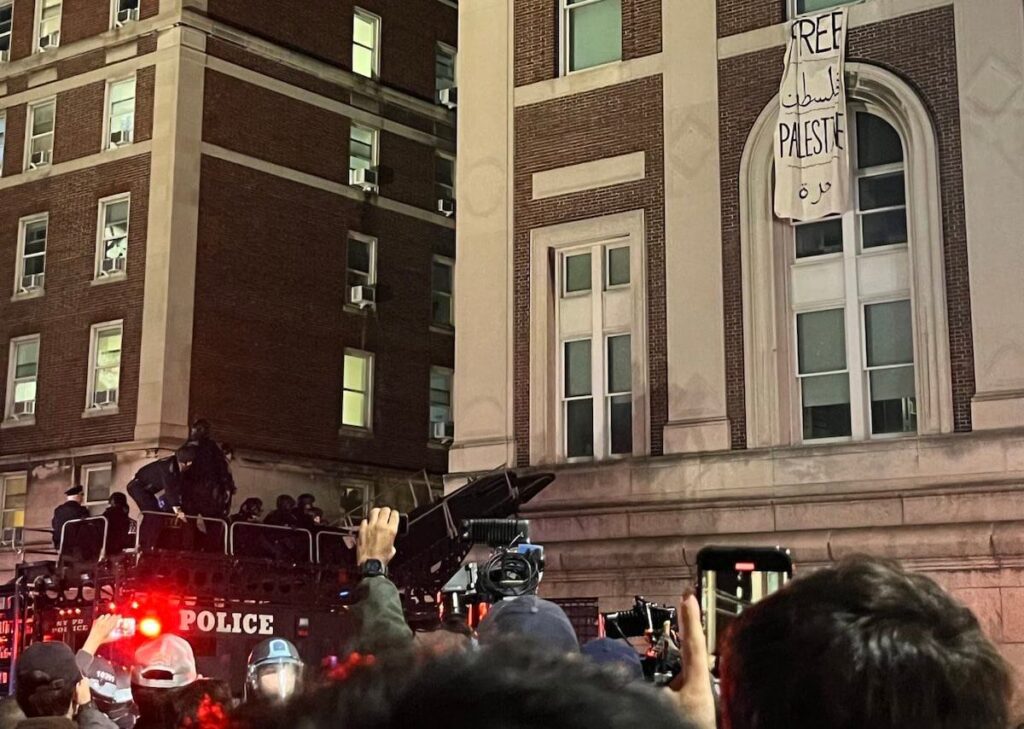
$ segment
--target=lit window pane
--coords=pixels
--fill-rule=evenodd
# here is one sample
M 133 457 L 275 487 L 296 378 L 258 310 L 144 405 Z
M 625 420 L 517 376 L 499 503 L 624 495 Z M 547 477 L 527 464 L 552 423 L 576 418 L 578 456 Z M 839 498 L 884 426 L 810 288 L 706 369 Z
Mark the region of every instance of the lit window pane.
M 861 111 L 856 118 L 857 125 L 858 167 L 862 169 L 883 165 L 900 163 L 904 160 L 902 145 L 899 135 L 893 127 L 881 118 Z
M 344 388 L 347 390 L 365 391 L 365 385 L 367 378 L 367 360 L 362 357 L 350 355 L 345 355 L 344 362 Z
M 913 363 L 913 352 L 911 306 L 909 301 L 868 305 L 865 310 L 866 341 L 867 349 L 867 365 L 871 367 Z
M 566 284 L 565 288 L 568 293 L 591 290 L 591 253 L 567 256 L 564 258 Z
M 879 208 L 904 206 L 906 202 L 904 176 L 903 172 L 860 178 L 859 183 L 859 200 L 860 210 L 865 211 Z
M 608 252 L 608 285 L 612 286 L 625 285 L 630 283 L 630 249 L 626 247 L 612 248 Z
M 342 421 L 343 425 L 357 427 L 366 427 L 365 412 L 365 395 L 361 393 L 349 391 L 345 391 L 343 397 L 343 406 Z
M 842 221 L 839 217 L 812 223 L 797 225 L 795 229 L 796 241 L 796 257 L 800 258 L 837 253 L 843 251 L 843 232 Z
M 353 37 L 355 42 L 362 46 L 372 48 L 375 44 L 375 23 L 370 18 L 356 14 L 354 17 Z
M 32 116 L 33 122 L 32 134 L 36 135 L 48 133 L 53 131 L 54 123 L 54 103 L 49 103 L 32 108 L 33 112 Z
M 842 370 L 846 369 L 846 354 L 844 312 L 840 309 L 800 314 L 797 318 L 799 374 L 809 374 Z
M 611 393 L 632 392 L 632 376 L 630 344 L 630 335 L 608 337 L 608 391 Z
M 36 400 L 37 384 L 35 378 L 26 382 L 17 383 L 14 388 L 14 402 L 19 403 L 30 402 Z
M 894 210 L 876 213 L 868 213 L 861 215 L 862 235 L 862 244 L 865 249 L 882 246 L 906 243 L 908 239 L 906 210 L 902 208 Z
M 854 0 L 797 0 L 797 14 L 816 12 L 852 2 Z
M 609 416 L 610 420 L 610 449 L 612 454 L 629 454 L 633 451 L 632 436 L 632 395 L 622 395 L 610 398 Z
M 593 444 L 593 407 L 591 397 L 586 399 L 567 401 L 566 406 L 567 457 L 592 457 L 594 453 Z
M 914 368 L 911 366 L 873 371 L 870 374 L 872 434 L 912 432 L 916 431 L 916 401 Z
M 356 45 L 353 49 L 353 71 L 357 74 L 367 77 L 373 76 L 373 54 L 371 50 Z
M 565 397 L 572 397 L 590 395 L 592 383 L 591 352 L 591 341 L 587 339 L 565 343 Z
M 38 341 L 30 341 L 17 345 L 16 351 L 16 359 L 15 376 L 19 378 L 34 375 L 37 368 L 39 343 Z
M 571 2 L 568 10 L 569 36 L 569 70 L 574 71 L 620 60 L 622 41 L 621 0 L 600 0 L 600 1 L 574 9 Z
M 851 435 L 849 376 L 845 373 L 840 374 L 806 377 L 801 380 L 802 394 L 803 438 L 807 440 L 824 438 L 845 437 Z
M 111 488 L 111 469 L 107 468 L 101 468 L 99 469 L 92 469 L 87 472 L 87 478 L 85 486 L 86 490 L 86 500 L 89 502 L 101 502 L 109 499 Z
M 4 481 L 5 489 L 5 496 L 8 500 L 11 497 L 27 494 L 27 478 L 24 476 L 17 476 L 13 477 L 9 477 Z M 9 502 L 5 501 L 5 507 Z

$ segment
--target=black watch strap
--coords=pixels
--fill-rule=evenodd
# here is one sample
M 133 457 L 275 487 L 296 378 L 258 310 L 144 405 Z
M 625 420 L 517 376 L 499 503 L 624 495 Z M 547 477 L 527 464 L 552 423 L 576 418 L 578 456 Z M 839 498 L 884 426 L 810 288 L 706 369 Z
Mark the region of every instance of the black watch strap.
M 372 558 L 364 561 L 360 569 L 362 578 L 370 577 L 386 576 L 386 567 L 381 560 Z

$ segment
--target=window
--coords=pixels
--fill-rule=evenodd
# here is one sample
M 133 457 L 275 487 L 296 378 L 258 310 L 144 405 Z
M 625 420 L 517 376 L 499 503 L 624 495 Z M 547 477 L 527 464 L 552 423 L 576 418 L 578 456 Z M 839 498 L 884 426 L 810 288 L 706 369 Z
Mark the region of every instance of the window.
M 118 394 L 121 358 L 123 326 L 121 320 L 94 325 L 91 330 L 90 364 L 88 388 L 87 411 L 99 411 L 116 408 L 118 403 Z
M 36 407 L 40 338 L 38 334 L 14 339 L 10 343 L 9 363 L 6 392 L 7 396 L 5 415 L 5 420 L 31 422 L 34 418 Z
M 29 106 L 28 110 L 29 120 L 28 126 L 29 138 L 26 151 L 27 155 L 26 169 L 34 169 L 51 164 L 52 156 L 55 120 L 55 100 L 50 100 Z
M 0 520 L 2 527 L 0 534 L 0 545 L 11 547 L 22 544 L 27 494 L 28 475 L 24 473 L 18 474 L 5 474 L 0 477 L 0 483 L 3 487 L 2 500 L 2 516 Z
M 353 44 L 352 67 L 354 73 L 369 78 L 378 78 L 380 70 L 380 62 L 379 55 L 381 18 L 375 15 L 358 8 L 354 11 L 353 26 Z
M 794 17 L 798 15 L 820 12 L 835 7 L 852 3 L 859 0 L 790 0 L 790 16 Z
M 81 466 L 80 475 L 80 482 L 83 486 L 85 491 L 85 502 L 89 504 L 102 504 L 108 501 L 111 493 L 112 479 L 112 465 L 108 463 L 100 463 L 98 464 L 86 464 Z
M 9 3 L 0 5 L 0 62 L 4 62 L 9 61 L 12 28 L 13 12 L 13 4 Z
M 439 367 L 431 367 L 429 399 L 430 405 L 430 437 L 436 440 L 451 439 L 454 435 L 452 411 L 452 389 L 453 373 L 450 369 Z
M 101 200 L 99 206 L 98 239 L 95 279 L 106 279 L 125 274 L 129 227 L 130 195 L 121 195 Z
M 565 458 L 590 458 L 631 454 L 633 450 L 633 375 L 634 371 L 630 320 L 617 320 L 619 308 L 628 309 L 632 301 L 630 289 L 630 247 L 626 245 L 597 244 L 562 252 L 559 257 L 559 272 L 561 300 L 558 310 L 561 351 L 562 448 Z
M 355 170 L 373 168 L 377 167 L 378 143 L 378 130 L 352 123 L 350 130 L 350 173 Z
M 447 155 L 438 153 L 435 158 L 435 186 L 438 202 L 439 212 L 449 214 L 454 212 L 455 190 L 455 159 Z
M 340 486 L 340 507 L 342 514 L 342 521 L 344 525 L 353 526 L 358 526 L 361 519 L 367 515 L 367 506 L 370 502 L 373 489 L 373 481 L 357 479 L 344 479 Z
M 37 11 L 36 51 L 42 51 L 59 46 L 62 8 L 62 0 L 40 0 L 36 3 Z
M 6 114 L 0 111 L 0 177 L 3 173 L 3 168 L 6 132 Z
M 135 94 L 136 82 L 134 77 L 108 84 L 108 93 L 106 149 L 113 149 L 131 143 L 133 138 L 135 105 Z
M 344 355 L 343 380 L 342 425 L 346 427 L 369 429 L 371 425 L 372 401 L 372 381 L 373 355 L 365 351 L 346 349 Z
M 44 289 L 47 235 L 48 229 L 48 214 L 43 214 L 21 219 L 19 227 L 18 255 L 16 264 L 15 295 L 41 295 Z
M 621 0 L 562 0 L 562 59 L 563 71 L 567 73 L 621 60 L 622 37 Z
M 373 286 L 376 282 L 376 255 L 377 239 L 350 231 L 347 244 L 347 273 L 346 284 L 349 290 L 355 286 Z
M 432 265 L 432 311 L 431 320 L 432 324 L 444 327 L 454 327 L 453 308 L 453 288 L 454 264 L 451 259 L 435 256 Z
M 912 314 L 907 281 L 907 209 L 903 146 L 897 131 L 881 117 L 860 110 L 853 115 L 852 141 L 854 208 L 849 214 L 794 225 L 792 304 L 795 312 L 798 386 L 803 440 L 862 438 L 917 431 Z M 839 300 L 845 305 L 822 308 L 821 304 Z
M 436 47 L 435 56 L 435 88 L 437 92 L 456 87 L 456 50 L 448 45 L 439 42 Z
M 140 0 L 113 0 L 112 11 L 113 16 L 112 21 L 112 26 L 116 28 L 121 27 L 127 23 L 139 20 L 139 6 Z

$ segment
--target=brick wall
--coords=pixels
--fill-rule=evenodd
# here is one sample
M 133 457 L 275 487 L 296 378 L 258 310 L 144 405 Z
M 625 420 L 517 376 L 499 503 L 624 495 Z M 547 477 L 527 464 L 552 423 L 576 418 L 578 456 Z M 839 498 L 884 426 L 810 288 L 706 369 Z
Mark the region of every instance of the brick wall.
M 514 22 L 515 50 L 514 85 L 519 86 L 555 78 L 559 72 L 559 0 L 516 0 Z M 622 59 L 627 60 L 657 53 L 661 50 L 661 0 L 622 0 Z
M 136 77 L 136 100 L 134 138 L 137 141 L 144 141 L 152 138 L 155 73 L 155 66 L 149 66 L 138 70 Z
M 648 348 L 651 454 L 662 453 L 663 428 L 667 420 L 667 388 L 665 306 L 663 125 L 661 76 L 657 76 L 516 109 L 515 125 L 514 366 L 514 428 L 519 464 L 529 465 L 530 258 L 530 232 L 533 228 L 643 208 L 646 223 Z M 537 201 L 531 200 L 532 173 L 638 151 L 646 152 L 646 175 L 645 180 Z
M 107 32 L 111 26 L 111 4 L 105 0 L 63 0 L 60 30 L 60 45 L 66 46 L 74 42 Z M 14 10 L 12 34 L 12 61 L 31 55 L 35 29 L 35 8 L 38 0 L 17 0 Z M 159 11 L 159 0 L 140 0 L 140 18 L 145 19 L 157 15 Z
M 954 17 L 950 6 L 850 30 L 848 59 L 878 64 L 903 76 L 918 92 L 932 115 L 938 140 L 946 283 L 952 374 L 952 398 L 956 431 L 971 430 L 970 402 L 975 390 L 973 345 L 964 211 Z M 732 447 L 745 448 L 746 442 L 742 293 L 739 228 L 739 168 L 742 151 L 755 119 L 775 95 L 781 75 L 783 50 L 778 48 L 722 60 L 719 67 L 723 225 L 723 255 L 728 413 L 732 426 Z
M 741 33 L 784 22 L 786 18 L 786 0 L 718 0 L 717 7 L 717 15 L 718 37 L 724 37 Z
M 33 47 L 35 0 L 19 0 L 13 6 L 12 31 L 10 53 L 10 60 L 14 61 L 31 55 Z
M 20 173 L 24 164 L 26 119 L 27 115 L 27 107 L 24 103 L 13 107 L 8 107 L 5 112 L 6 118 L 5 151 L 3 161 L 3 176 L 8 177 Z
M 105 82 L 100 81 L 63 92 L 57 96 L 54 136 L 53 161 L 57 164 L 100 152 L 102 148 L 104 113 Z
M 381 80 L 385 84 L 425 99 L 433 100 L 435 83 L 434 70 L 435 44 L 440 41 L 453 46 L 457 45 L 457 10 L 434 0 L 406 0 L 398 5 L 382 0 L 345 0 L 335 3 L 289 3 L 287 12 L 277 12 L 277 5 L 246 0 L 209 0 L 209 16 L 281 45 L 346 69 L 351 69 L 353 11 L 356 6 L 381 16 Z
M 339 459 L 404 469 L 445 470 L 446 452 L 428 446 L 428 386 L 430 365 L 453 366 L 452 337 L 430 332 L 430 263 L 432 254 L 455 255 L 452 231 L 204 156 L 202 168 L 191 395 L 192 415 L 211 418 L 220 437 L 238 447 L 304 456 Z M 343 351 L 346 346 L 375 352 L 373 434 L 363 437 L 339 436 Z M 378 236 L 378 308 L 367 315 L 344 312 L 345 244 L 348 229 Z
M 0 372 L 7 373 L 10 337 L 39 333 L 41 340 L 36 425 L 6 429 L 0 435 L 0 455 L 131 440 L 134 432 L 145 261 L 145 250 L 149 180 L 149 156 L 141 156 L 0 190 L 0 286 L 10 293 L 14 282 L 19 218 L 48 210 L 50 214 L 46 256 L 46 293 L 41 298 L 12 302 L 9 293 L 0 296 Z M 121 318 L 125 321 L 121 369 L 119 414 L 83 419 L 86 399 L 90 326 L 95 323 Z M 98 199 L 123 192 L 132 193 L 126 281 L 92 286 L 96 247 Z

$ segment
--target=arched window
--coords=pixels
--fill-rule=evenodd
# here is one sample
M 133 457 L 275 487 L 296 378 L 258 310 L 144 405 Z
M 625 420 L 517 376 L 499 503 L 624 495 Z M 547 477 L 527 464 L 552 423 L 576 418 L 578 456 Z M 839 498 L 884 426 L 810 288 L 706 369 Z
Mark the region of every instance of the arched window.
M 741 223 L 747 387 L 748 444 L 752 447 L 880 438 L 953 430 L 935 140 L 927 112 L 910 89 L 890 72 L 863 64 L 849 64 L 847 81 L 850 104 L 851 204 L 848 213 L 819 221 L 792 224 L 773 217 L 771 205 L 772 152 L 771 134 L 778 101 L 768 105 L 750 134 L 741 169 Z

